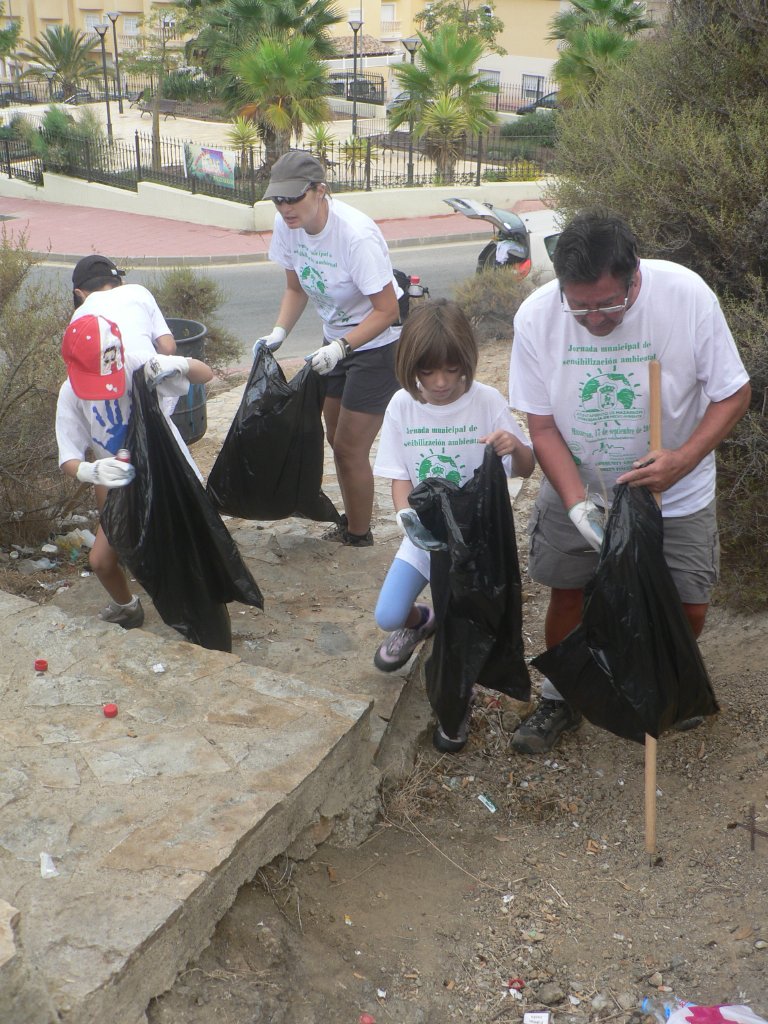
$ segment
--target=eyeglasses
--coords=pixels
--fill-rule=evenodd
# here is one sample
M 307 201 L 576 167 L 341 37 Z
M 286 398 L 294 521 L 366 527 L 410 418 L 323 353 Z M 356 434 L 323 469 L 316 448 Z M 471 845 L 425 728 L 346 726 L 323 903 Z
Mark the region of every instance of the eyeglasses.
M 295 197 L 289 197 L 277 196 L 271 197 L 275 207 L 281 204 L 285 204 L 291 206 L 300 202 L 307 194 L 311 190 L 315 187 L 314 183 L 310 183 L 300 195 Z
M 630 285 L 622 303 L 585 309 L 570 309 L 566 304 L 561 290 L 561 300 L 563 312 L 577 318 L 583 318 L 591 314 L 609 315 L 624 312 L 628 306 Z

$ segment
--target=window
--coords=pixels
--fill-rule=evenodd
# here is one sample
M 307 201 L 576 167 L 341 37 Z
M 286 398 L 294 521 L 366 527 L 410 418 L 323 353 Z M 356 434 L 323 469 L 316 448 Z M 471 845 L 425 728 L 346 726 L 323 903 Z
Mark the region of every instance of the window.
M 85 15 L 85 31 L 96 34 L 96 26 L 100 26 L 103 22 L 101 15 L 89 14 Z
M 122 33 L 127 36 L 137 36 L 139 33 L 139 21 L 138 17 L 129 17 L 122 17 Z

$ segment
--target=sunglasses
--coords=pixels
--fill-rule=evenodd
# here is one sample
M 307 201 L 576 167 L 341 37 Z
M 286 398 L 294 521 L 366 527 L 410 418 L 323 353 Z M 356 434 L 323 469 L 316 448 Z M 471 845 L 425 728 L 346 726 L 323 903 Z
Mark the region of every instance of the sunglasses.
M 271 197 L 275 207 L 284 204 L 291 206 L 295 205 L 301 201 L 306 196 L 308 192 L 314 189 L 315 185 L 314 183 L 310 183 L 299 196 L 293 197 L 289 197 L 277 196 Z

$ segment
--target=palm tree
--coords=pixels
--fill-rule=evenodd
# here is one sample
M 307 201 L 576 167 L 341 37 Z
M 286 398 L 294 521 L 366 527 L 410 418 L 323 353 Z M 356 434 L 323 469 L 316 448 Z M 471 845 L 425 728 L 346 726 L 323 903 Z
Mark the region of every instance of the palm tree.
M 101 73 L 97 64 L 91 60 L 90 54 L 95 45 L 91 37 L 80 31 L 73 31 L 68 25 L 47 27 L 36 40 L 23 42 L 26 50 L 19 54 L 20 58 L 33 66 L 24 72 L 24 77 L 45 78 L 47 70 L 54 72 L 53 81 L 59 86 L 64 100 L 73 97 L 79 84 L 84 81 L 97 79 Z
M 488 97 L 495 92 L 496 87 L 484 80 L 475 68 L 484 51 L 484 41 L 478 37 L 462 37 L 456 25 L 444 24 L 429 38 L 420 34 L 422 44 L 413 63 L 405 63 L 392 69 L 401 89 L 408 93 L 409 100 L 392 111 L 390 122 L 393 129 L 403 124 L 413 124 L 414 137 L 424 140 L 427 152 L 435 159 L 438 175 L 444 180 L 452 180 L 456 161 L 469 133 L 478 133 L 497 121 L 496 114 L 487 107 Z
M 645 4 L 636 0 L 571 0 L 573 6 L 556 14 L 551 20 L 548 38 L 561 44 L 560 56 L 553 67 L 552 74 L 560 86 L 560 100 L 567 102 L 591 96 L 603 79 L 608 69 L 626 60 L 636 43 L 635 37 L 642 31 L 652 27 L 654 23 L 647 15 Z
M 245 175 L 248 163 L 248 154 L 252 147 L 260 141 L 262 133 L 258 125 L 250 119 L 238 115 L 232 121 L 225 134 L 225 139 L 239 150 L 239 163 L 241 177 Z
M 279 156 L 288 151 L 292 134 L 300 138 L 304 125 L 314 125 L 328 119 L 330 112 L 324 86 L 327 74 L 325 64 L 316 56 L 314 40 L 304 36 L 289 37 L 282 33 L 277 33 L 260 40 L 251 42 L 228 58 L 227 65 L 237 80 L 237 106 L 239 115 L 257 122 L 263 131 L 267 171 Z
M 280 34 L 305 37 L 313 41 L 316 56 L 327 59 L 336 56 L 335 44 L 327 29 L 344 18 L 331 0 L 210 0 L 203 10 L 205 24 L 195 39 L 188 43 L 186 49 L 201 61 L 209 72 L 216 76 L 227 65 L 233 51 L 246 48 L 249 43 L 256 42 L 268 35 Z
M 604 78 L 609 69 L 624 62 L 637 43 L 605 25 L 590 25 L 574 36 L 569 46 L 563 50 L 553 68 L 553 76 L 559 84 L 559 100 L 565 104 L 588 97 L 593 94 Z
M 573 37 L 590 26 L 601 25 L 612 29 L 627 37 L 635 36 L 642 30 L 653 27 L 654 21 L 648 18 L 645 4 L 636 0 L 570 0 L 571 6 L 553 16 L 550 22 L 551 30 L 547 39 L 570 43 Z

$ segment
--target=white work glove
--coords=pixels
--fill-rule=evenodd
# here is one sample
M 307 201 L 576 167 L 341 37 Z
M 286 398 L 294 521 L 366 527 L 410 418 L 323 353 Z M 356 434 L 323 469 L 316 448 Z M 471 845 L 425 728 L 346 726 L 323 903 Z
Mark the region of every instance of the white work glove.
M 100 485 L 110 489 L 127 486 L 135 477 L 135 467 L 131 464 L 112 457 L 106 457 L 91 463 L 85 461 L 81 462 L 76 473 L 77 479 L 82 482 L 95 485 Z
M 337 339 L 318 349 L 306 357 L 305 361 L 310 362 L 312 369 L 322 376 L 332 371 L 339 361 L 345 357 L 345 352 L 343 344 Z
M 280 326 L 275 326 L 269 334 L 261 337 L 256 341 L 253 347 L 253 357 L 256 357 L 259 347 L 263 345 L 270 351 L 274 352 L 280 347 L 287 336 L 287 332 Z
M 186 376 L 189 372 L 189 360 L 182 356 L 156 354 L 151 357 L 144 365 L 145 378 L 150 389 L 154 389 L 160 381 L 177 373 Z
M 600 551 L 604 537 L 603 520 L 603 512 L 591 499 L 587 498 L 571 507 L 568 511 L 568 516 L 583 537 L 593 549 Z
M 395 519 L 402 533 L 416 546 L 428 551 L 447 551 L 447 545 L 435 537 L 421 522 L 415 510 L 407 508 L 396 512 Z

